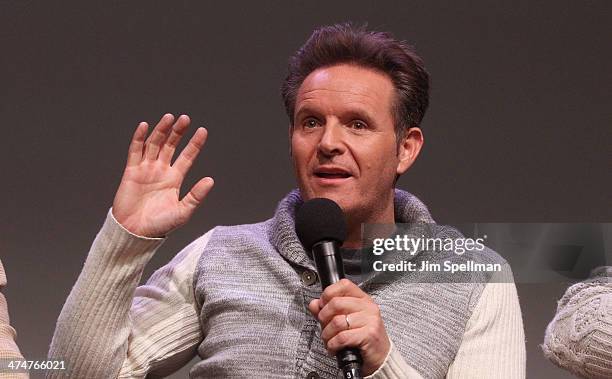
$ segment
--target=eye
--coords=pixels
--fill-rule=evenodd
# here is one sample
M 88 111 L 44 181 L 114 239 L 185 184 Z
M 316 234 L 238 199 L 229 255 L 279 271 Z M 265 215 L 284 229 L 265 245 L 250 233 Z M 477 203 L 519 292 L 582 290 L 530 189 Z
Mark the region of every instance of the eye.
M 367 124 L 364 122 L 360 120 L 355 120 L 351 122 L 350 126 L 352 129 L 359 130 L 364 130 L 368 128 Z
M 303 126 L 304 127 L 308 129 L 309 128 L 314 128 L 320 125 L 318 121 L 316 119 L 312 118 L 308 118 L 304 120 L 302 124 Z

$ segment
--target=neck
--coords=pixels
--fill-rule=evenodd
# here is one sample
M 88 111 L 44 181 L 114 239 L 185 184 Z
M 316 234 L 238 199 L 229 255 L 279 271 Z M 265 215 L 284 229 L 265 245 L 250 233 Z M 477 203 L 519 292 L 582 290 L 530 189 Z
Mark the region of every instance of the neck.
M 368 215 L 347 215 L 347 238 L 342 246 L 343 248 L 356 249 L 362 247 L 362 225 L 367 223 L 378 224 L 391 224 L 395 222 L 393 195 L 393 191 L 392 190 L 390 200 L 385 202 L 384 201 L 385 206 L 372 212 Z

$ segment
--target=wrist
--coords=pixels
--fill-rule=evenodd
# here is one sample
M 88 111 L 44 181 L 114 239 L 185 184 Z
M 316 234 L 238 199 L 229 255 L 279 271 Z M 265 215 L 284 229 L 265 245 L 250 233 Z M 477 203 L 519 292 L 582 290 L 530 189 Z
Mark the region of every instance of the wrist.
M 127 221 L 122 219 L 121 217 L 117 217 L 114 211 L 114 207 L 111 207 L 109 213 L 112 220 L 123 230 L 127 233 L 132 236 L 140 239 L 153 240 L 165 239 L 166 235 L 160 232 L 158 237 L 155 232 L 153 233 L 141 230 L 130 225 Z

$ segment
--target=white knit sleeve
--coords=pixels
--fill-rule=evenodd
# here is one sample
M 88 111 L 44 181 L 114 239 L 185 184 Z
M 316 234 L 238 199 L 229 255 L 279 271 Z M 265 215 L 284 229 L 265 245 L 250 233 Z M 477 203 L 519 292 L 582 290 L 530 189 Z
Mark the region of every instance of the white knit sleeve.
M 169 263 L 154 273 L 145 285 L 138 287 L 135 292 L 135 297 L 130 312 L 131 328 L 127 358 L 122 367 L 119 378 L 143 378 L 148 374 L 159 376 L 166 376 L 182 367 L 196 355 L 196 348 L 202 340 L 202 336 L 199 320 L 199 313 L 194 296 L 193 277 L 197 263 L 212 234 L 210 231 L 186 247 Z
M 90 250 L 83 269 L 65 304 L 59 317 L 48 357 L 66 360 L 67 372 L 53 371 L 47 377 L 111 378 L 116 377 L 144 378 L 148 373 L 160 375 L 174 371 L 190 360 L 195 354 L 195 349 L 201 338 L 193 289 L 193 276 L 197 262 L 212 232 L 207 233 L 186 247 L 169 263 L 154 273 L 146 285 L 137 288 L 145 266 L 164 240 L 159 238 L 147 238 L 132 234 L 121 226 L 114 218 L 111 209 Z
M 511 274 L 507 273 L 508 277 L 504 280 L 497 278 L 498 282 L 491 282 L 486 284 L 470 318 L 467 323 L 462 342 L 452 364 L 447 373 L 447 379 L 524 379 L 526 374 L 526 357 L 524 332 L 520 307 L 515 284 L 510 281 Z M 421 378 L 420 374 L 412 367 L 406 361 L 393 347 L 382 366 L 371 376 L 372 379 Z
M 16 335 L 16 331 L 10 324 L 8 309 L 8 305 L 2 291 L 7 282 L 2 262 L 0 260 L 0 359 L 7 359 L 22 360 L 23 357 L 15 341 Z M 0 378 L 13 379 L 23 379 L 28 378 L 28 374 L 24 373 L 8 373 L 0 373 Z
M 521 312 L 515 285 L 513 282 L 490 282 L 485 286 L 471 317 L 468 321 L 462 342 L 456 356 L 447 373 L 447 379 L 471 379 L 486 378 L 513 379 L 525 378 L 526 372 L 526 361 L 525 340 Z
M 557 365 L 585 378 L 612 378 L 612 267 L 600 267 L 594 271 L 588 280 L 575 284 L 569 287 L 559 302 L 556 314 L 554 318 L 547 327 L 542 348 L 546 357 Z
M 467 323 L 462 342 L 453 362 L 449 368 L 446 379 L 523 379 L 526 375 L 526 356 L 524 332 L 521 312 L 515 285 L 512 281 L 512 275 L 510 270 L 505 270 L 496 280 L 486 284 L 470 318 Z M 415 379 L 421 378 L 420 374 L 406 362 L 393 345 L 383 365 L 373 374 L 366 378 L 379 379 L 394 379 L 398 378 Z

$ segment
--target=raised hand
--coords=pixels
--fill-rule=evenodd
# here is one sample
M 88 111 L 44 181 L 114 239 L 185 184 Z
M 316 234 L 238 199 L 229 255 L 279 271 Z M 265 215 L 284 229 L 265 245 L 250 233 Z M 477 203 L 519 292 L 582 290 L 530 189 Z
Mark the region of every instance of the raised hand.
M 207 130 L 201 127 L 197 129 L 188 144 L 172 165 L 172 158 L 176 148 L 191 121 L 187 115 L 181 115 L 176 121 L 173 115 L 165 114 L 145 141 L 148 129 L 147 122 L 141 122 L 136 129 L 129 147 L 127 162 L 122 179 L 114 199 L 112 212 L 115 218 L 121 225 L 134 234 L 147 237 L 163 237 L 173 230 L 185 224 L 190 218 L 214 185 L 213 179 L 209 177 L 201 178 L 183 198 L 179 200 L 181 184 L 207 139 Z

